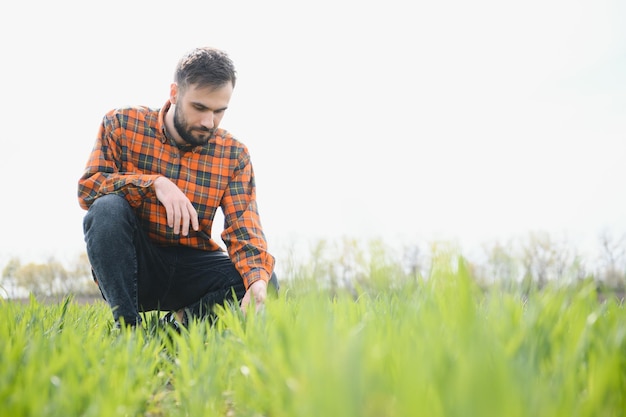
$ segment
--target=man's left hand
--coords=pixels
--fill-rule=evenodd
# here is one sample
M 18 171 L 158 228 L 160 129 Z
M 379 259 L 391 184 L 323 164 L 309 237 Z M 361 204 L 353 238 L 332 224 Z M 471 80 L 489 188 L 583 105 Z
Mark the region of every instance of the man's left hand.
M 251 284 L 248 289 L 243 298 L 241 304 L 241 309 L 245 315 L 252 300 L 254 300 L 255 312 L 259 312 L 263 307 L 267 294 L 267 283 L 262 280 L 258 280 Z

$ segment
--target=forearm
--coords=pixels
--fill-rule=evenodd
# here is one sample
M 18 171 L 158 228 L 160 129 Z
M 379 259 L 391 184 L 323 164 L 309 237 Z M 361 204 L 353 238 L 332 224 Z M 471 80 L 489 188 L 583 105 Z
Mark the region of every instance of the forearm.
M 100 196 L 108 194 L 117 194 L 123 196 L 133 208 L 139 206 L 145 197 L 154 194 L 153 183 L 160 175 L 131 174 L 121 173 L 93 172 L 86 170 L 85 174 L 80 178 L 78 186 L 78 193 L 79 203 L 82 208 L 88 209 L 95 200 Z
M 129 146 L 120 141 L 120 129 L 117 123 L 118 118 L 108 115 L 103 120 L 95 145 L 89 157 L 83 174 L 78 183 L 78 193 L 79 203 L 82 208 L 88 209 L 95 200 L 100 196 L 108 194 L 117 194 L 125 197 L 133 207 L 137 207 L 147 195 L 154 192 L 152 185 L 158 175 L 148 174 L 142 174 L 140 170 L 136 170 L 133 166 L 128 164 L 128 155 L 124 150 Z
M 243 278 L 246 289 L 254 282 L 260 280 L 268 282 L 273 271 L 275 261 L 273 256 L 268 253 L 266 239 L 261 224 L 256 202 L 256 196 L 251 167 L 247 166 L 236 178 L 240 181 L 234 181 L 224 195 L 221 206 L 225 216 L 225 227 L 222 233 L 222 239 L 225 243 L 230 256 Z
M 246 287 L 259 279 L 268 282 L 274 269 L 275 259 L 268 251 L 268 245 L 260 223 L 260 219 L 255 204 L 252 200 L 245 209 L 236 216 L 237 212 L 225 212 L 225 227 L 221 236 L 236 267 L 242 276 Z
M 232 260 L 243 279 L 246 289 L 253 283 L 259 280 L 269 282 L 275 265 L 275 258 L 268 252 L 266 242 L 255 240 L 245 242 L 240 240 L 233 241 L 226 238 L 227 249 Z

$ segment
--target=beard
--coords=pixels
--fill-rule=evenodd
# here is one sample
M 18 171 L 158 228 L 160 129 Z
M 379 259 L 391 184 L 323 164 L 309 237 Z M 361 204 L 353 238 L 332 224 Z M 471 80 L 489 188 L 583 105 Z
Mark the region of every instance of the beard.
M 215 133 L 215 129 L 206 128 L 202 126 L 196 127 L 189 126 L 183 113 L 177 105 L 174 111 L 174 127 L 181 138 L 187 143 L 194 146 L 201 146 L 206 145 Z

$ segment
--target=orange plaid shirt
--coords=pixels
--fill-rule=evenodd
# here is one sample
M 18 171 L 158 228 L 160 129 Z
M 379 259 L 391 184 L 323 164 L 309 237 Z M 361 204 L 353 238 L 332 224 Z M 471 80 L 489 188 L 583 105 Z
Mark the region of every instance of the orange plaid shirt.
M 161 246 L 182 245 L 209 251 L 223 250 L 210 236 L 213 220 L 218 207 L 222 208 L 224 216 L 224 229 L 221 236 L 230 257 L 243 278 L 246 287 L 260 279 L 268 282 L 274 267 L 275 258 L 267 252 L 267 244 L 261 225 L 256 202 L 254 174 L 248 149 L 225 130 L 219 129 L 207 145 L 180 149 L 164 135 L 164 116 L 170 106 L 169 100 L 161 110 L 144 107 L 131 107 L 113 110 L 106 114 L 100 126 L 97 139 L 78 185 L 78 197 L 81 208 L 87 209 L 100 195 L 117 194 L 124 197 L 134 209 L 145 231 L 154 243 Z M 187 196 L 197 211 L 201 230 L 205 235 L 190 230 L 189 236 L 176 235 L 167 225 L 166 211 L 157 198 L 152 184 L 158 176 L 164 176 L 176 183 Z

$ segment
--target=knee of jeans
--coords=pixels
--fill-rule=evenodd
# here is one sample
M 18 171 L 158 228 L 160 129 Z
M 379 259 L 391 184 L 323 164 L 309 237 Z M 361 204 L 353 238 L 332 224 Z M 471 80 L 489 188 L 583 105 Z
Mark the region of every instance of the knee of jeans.
M 102 220 L 110 227 L 110 223 L 119 220 L 126 219 L 128 214 L 133 215 L 134 213 L 129 204 L 124 197 L 113 194 L 108 194 L 97 198 L 90 207 L 84 218 L 83 223 L 84 231 L 86 232 L 93 226 L 96 219 L 100 219 L 97 223 L 103 224 Z

